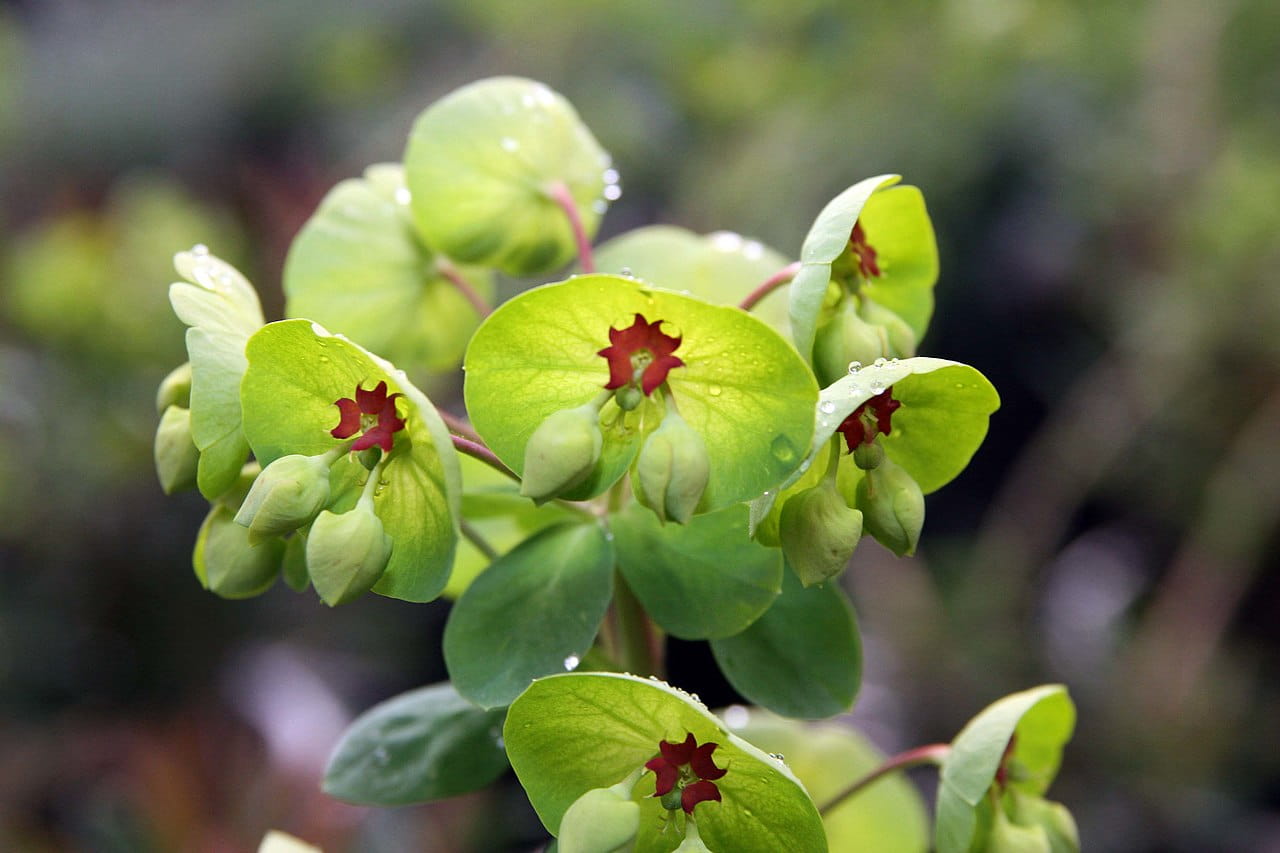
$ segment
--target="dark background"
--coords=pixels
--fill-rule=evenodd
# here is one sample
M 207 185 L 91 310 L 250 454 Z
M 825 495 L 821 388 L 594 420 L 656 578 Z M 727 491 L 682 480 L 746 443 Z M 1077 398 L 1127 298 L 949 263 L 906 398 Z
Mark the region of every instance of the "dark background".
M 165 500 L 150 467 L 154 385 L 183 356 L 182 329 L 165 302 L 173 252 L 201 241 L 246 271 L 278 318 L 280 270 L 290 239 L 331 184 L 374 162 L 399 159 L 414 114 L 457 84 L 503 72 L 533 76 L 567 95 L 613 157 L 626 192 L 604 221 L 603 238 L 651 221 L 739 231 L 792 256 L 821 204 L 858 178 L 895 171 L 926 192 L 943 257 L 936 321 L 921 350 L 979 366 L 1003 395 L 988 440 L 965 475 L 932 498 L 921 555 L 904 561 L 865 545 L 846 577 L 864 628 L 868 675 L 852 720 L 887 751 L 951 737 L 970 716 L 1001 694 L 1051 680 L 1068 683 L 1082 715 L 1053 796 L 1072 806 L 1089 851 L 1280 851 L 1280 541 L 1280 5 L 1271 0 L 1131 2 L 1003 0 L 539 3 L 535 6 L 494 0 L 27 2 L 0 7 L 0 849 L 25 851 L 252 850 L 268 827 L 284 828 L 335 851 L 532 849 L 539 829 L 515 785 L 433 806 L 378 812 L 339 805 L 317 792 L 329 747 L 352 714 L 403 689 L 444 678 L 438 643 L 447 604 L 416 606 L 372 596 L 334 611 L 280 586 L 255 601 L 224 602 L 200 590 L 188 558 L 204 503 L 191 494 Z M 720 702 L 702 647 L 673 648 L 673 680 Z M 519 816 L 496 838 L 493 808 Z M 432 392 L 457 411 L 456 382 Z

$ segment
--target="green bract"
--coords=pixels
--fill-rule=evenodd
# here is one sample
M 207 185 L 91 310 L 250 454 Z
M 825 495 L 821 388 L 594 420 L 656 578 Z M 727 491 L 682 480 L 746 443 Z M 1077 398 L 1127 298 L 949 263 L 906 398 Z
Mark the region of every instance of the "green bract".
M 654 285 L 687 292 L 714 304 L 737 305 L 755 288 L 783 268 L 789 261 L 775 250 L 733 232 L 721 231 L 701 236 L 683 228 L 667 225 L 653 225 L 629 231 L 603 244 L 595 252 L 596 268 L 602 272 L 633 275 Z M 752 309 L 751 313 L 784 335 L 788 330 L 787 288 L 781 287 L 773 291 Z
M 478 81 L 452 92 L 424 111 L 415 122 L 404 158 L 412 214 L 427 245 L 458 261 L 494 267 L 513 275 L 532 275 L 560 267 L 573 257 L 576 244 L 569 221 L 552 196 L 557 184 L 566 188 L 588 235 L 594 234 L 605 207 L 606 173 L 611 161 L 566 99 L 542 84 L 513 76 Z
M 566 809 L 586 791 L 617 784 L 659 753 L 659 741 L 680 742 L 691 732 L 699 743 L 717 742 L 713 760 L 728 771 L 716 783 L 723 800 L 699 805 L 695 815 L 701 838 L 711 850 L 739 853 L 805 853 L 828 850 L 822 822 L 811 799 L 787 766 L 733 734 L 693 698 L 659 682 L 622 674 L 588 673 L 557 675 L 536 681 L 511 704 L 503 731 L 509 759 L 542 822 L 555 835 Z M 642 814 L 635 850 L 668 853 L 681 842 L 681 831 L 661 832 L 663 808 L 653 795 L 654 776 L 646 772 L 632 794 L 639 799 Z
M 939 853 L 967 853 L 979 824 L 978 814 L 1003 762 L 1008 770 L 1006 784 L 1012 791 L 1039 796 L 1045 792 L 1057 772 L 1063 747 L 1070 738 L 1075 724 L 1075 707 L 1062 685 L 1046 685 L 1008 696 L 994 703 L 970 721 L 953 741 L 951 751 L 942 768 L 937 804 L 935 840 Z M 1011 753 L 1006 757 L 1006 750 L 1016 733 Z
M 331 336 L 322 327 L 304 320 L 290 320 L 269 324 L 252 337 L 247 346 L 248 366 L 241 391 L 244 413 L 244 433 L 263 466 L 287 454 L 318 455 L 342 444 L 329 433 L 339 422 L 338 398 L 351 398 L 358 386 L 368 389 L 385 380 L 391 392 L 403 394 L 402 408 L 408 425 L 395 435 L 394 448 L 382 465 L 380 482 L 373 496 L 375 511 L 393 544 L 390 562 L 373 591 L 411 601 L 427 601 L 439 595 L 447 580 L 454 553 L 461 488 L 457 458 L 449 434 L 432 404 L 401 372 L 342 337 Z M 349 453 L 332 465 L 330 511 L 341 514 L 355 505 L 368 471 Z
M 460 361 L 468 339 L 478 322 L 476 311 L 445 276 L 459 274 L 487 294 L 491 289 L 491 274 L 474 267 L 456 269 L 448 259 L 431 251 L 417 234 L 409 210 L 409 191 L 404 185 L 403 169 L 395 163 L 370 167 L 363 178 L 345 180 L 331 190 L 290 246 L 284 270 L 287 315 L 315 320 L 389 359 L 409 371 L 450 369 Z
M 913 330 L 916 341 L 923 337 L 933 310 L 932 289 L 938 274 L 937 250 L 932 226 L 918 188 L 907 186 L 894 186 L 900 178 L 895 175 L 884 175 L 860 181 L 834 198 L 817 216 L 802 246 L 800 257 L 802 268 L 791 283 L 789 311 L 792 332 L 798 350 L 808 359 L 813 350 L 815 332 L 821 323 L 832 275 L 832 265 L 849 246 L 850 234 L 856 224 L 861 224 L 869 244 L 875 248 L 882 274 L 862 282 L 861 294 L 897 314 Z
M 671 370 L 666 378 L 684 420 L 705 439 L 711 476 L 698 509 L 707 513 L 753 497 L 792 474 L 811 444 L 817 387 L 808 369 L 787 342 L 761 322 L 735 308 L 714 306 L 688 296 L 648 287 L 630 278 L 592 274 L 531 290 L 505 303 L 479 328 L 467 352 L 465 398 L 475 428 L 501 460 L 518 473 L 523 470 L 525 447 L 532 433 L 551 413 L 591 401 L 611 378 L 606 361 L 596 353 L 610 344 L 609 329 L 627 327 L 637 312 L 683 339 L 675 353 L 685 364 Z M 664 411 L 652 396 L 634 410 L 623 414 L 612 400 L 600 410 L 604 440 L 601 458 L 590 477 L 566 497 L 587 498 L 601 493 L 620 478 L 632 464 L 644 437 L 659 425 Z
M 170 285 L 169 300 L 179 319 L 190 327 L 185 336 L 191 366 L 190 399 L 192 441 L 200 452 L 197 481 L 200 492 L 211 501 L 234 485 L 250 449 L 241 430 L 240 382 L 246 367 L 244 350 L 247 340 L 264 322 L 256 291 L 237 270 L 209 253 L 205 247 L 199 246 L 188 252 L 179 252 L 174 259 L 175 268 L 187 281 Z

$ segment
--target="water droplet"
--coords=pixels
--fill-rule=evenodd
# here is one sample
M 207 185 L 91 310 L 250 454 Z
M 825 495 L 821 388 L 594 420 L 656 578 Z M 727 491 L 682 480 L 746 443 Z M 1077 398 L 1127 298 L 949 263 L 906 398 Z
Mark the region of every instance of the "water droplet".
M 850 362 L 848 366 L 848 373 L 852 375 L 858 373 L 862 368 L 862 362 L 854 360 Z
M 873 363 L 875 367 L 883 367 L 887 362 L 885 358 L 882 357 L 875 359 L 874 363 Z
M 700 698 L 697 693 L 689 693 L 689 698 L 696 702 L 701 702 Z
M 749 722 L 750 714 L 747 708 L 741 705 L 732 705 L 724 709 L 723 714 L 723 718 L 726 724 L 731 728 L 737 729 L 745 727 Z
M 504 738 L 500 736 L 495 740 L 496 746 L 500 749 L 505 749 L 505 742 Z
M 771 444 L 771 452 L 778 461 L 784 464 L 789 464 L 795 460 L 797 455 L 796 450 L 790 439 L 782 435 L 778 435 Z
M 836 407 L 835 402 L 828 400 L 820 402 L 819 409 L 826 414 L 830 414 L 834 412 Z
M 708 393 L 712 396 L 717 397 L 722 394 L 722 388 L 718 385 L 713 384 L 708 387 Z
M 885 387 L 883 382 L 879 380 L 875 380 L 870 383 L 870 389 L 873 393 L 878 395 L 883 391 Z
M 614 184 L 618 183 L 620 177 L 618 171 L 612 168 L 607 168 L 603 173 L 602 178 L 605 184 Z
M 319 361 L 323 363 L 328 363 L 331 359 L 327 356 L 322 355 L 321 357 L 320 355 Z
M 517 151 L 520 147 L 519 141 L 510 137 L 505 137 L 501 140 L 501 144 L 504 150 L 511 152 Z
M 889 364 L 898 364 L 901 360 L 897 357 L 895 357 L 890 360 Z
M 396 202 L 402 205 L 408 205 L 411 201 L 411 193 L 406 187 L 401 187 L 396 189 L 394 196 Z
M 608 210 L 608 204 L 603 200 L 596 200 L 592 205 L 592 211 L 598 215 L 602 215 Z
M 743 241 L 742 237 L 737 233 L 726 231 L 719 231 L 709 235 L 710 242 L 715 249 L 726 252 L 736 252 L 742 247 Z
M 389 481 L 387 479 L 383 478 L 379 480 L 379 485 L 383 487 L 385 487 L 389 485 Z
M 763 257 L 764 250 L 762 244 L 753 240 L 745 243 L 743 247 L 743 254 L 746 259 L 753 261 L 758 260 Z
M 619 274 L 622 276 L 630 278 L 634 276 L 630 267 L 625 266 L 620 269 Z
M 204 243 L 200 243 L 195 245 L 194 245 L 190 251 L 194 255 L 198 257 L 203 257 L 209 255 L 209 249 Z
M 577 668 L 581 661 L 578 655 L 572 654 L 564 659 L 563 663 L 565 671 L 572 671 Z
M 773 493 L 769 490 L 767 490 L 762 493 L 762 497 L 766 498 L 770 497 Z
M 614 201 L 620 198 L 622 191 L 621 187 L 616 184 L 607 184 L 603 190 L 603 195 L 606 200 L 610 201 Z
M 313 321 L 311 327 L 314 334 L 320 336 L 330 336 L 326 328 Z

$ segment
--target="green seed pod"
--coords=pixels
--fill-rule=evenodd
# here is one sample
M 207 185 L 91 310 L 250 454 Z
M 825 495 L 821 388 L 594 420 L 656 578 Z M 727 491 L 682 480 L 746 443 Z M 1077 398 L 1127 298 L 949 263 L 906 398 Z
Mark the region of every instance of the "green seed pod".
M 644 502 L 664 521 L 669 520 L 684 524 L 690 520 L 706 488 L 710 473 L 708 456 L 704 440 L 673 410 L 669 410 L 658 428 L 649 435 L 641 449 L 636 465 L 636 472 Z
M 814 344 L 813 361 L 814 369 L 820 385 L 827 386 L 848 374 L 848 365 L 853 361 L 868 363 L 886 355 L 886 338 L 881 330 L 863 320 L 855 310 L 852 298 L 846 297 L 834 317 L 817 331 Z
M 250 543 L 248 530 L 235 522 L 232 510 L 224 505 L 214 505 L 200 529 L 193 554 L 193 565 L 197 576 L 205 588 L 224 598 L 239 599 L 259 595 L 271 586 L 279 574 L 285 543 L 278 539 L 269 539 L 259 544 Z
M 1079 853 L 1080 845 L 1077 827 L 1073 817 L 1064 805 L 1040 797 L 1013 792 L 1013 819 L 1015 823 L 1027 826 L 1037 826 L 1043 828 L 1050 844 L 1051 853 Z
M 170 494 L 196 487 L 199 453 L 192 439 L 190 410 L 176 405 L 170 405 L 164 412 L 155 435 L 153 450 L 157 474 L 164 493 Z
M 611 853 L 625 848 L 637 834 L 640 822 L 640 805 L 623 794 L 615 787 L 589 790 L 572 803 L 562 817 L 559 829 L 558 846 L 559 853 Z
M 914 331 L 897 313 L 864 296 L 859 313 L 866 323 L 883 328 L 888 347 L 887 357 L 909 358 L 915 356 L 918 342 Z
M 383 574 L 389 561 L 393 545 L 392 539 L 385 534 L 382 523 L 374 511 L 370 500 L 362 500 L 352 510 L 338 515 L 325 509 L 318 515 L 306 537 L 306 562 L 312 583 L 323 601 L 330 606 L 346 603 L 370 589 Z
M 1053 853 L 1047 834 L 1041 826 L 1024 826 L 1013 823 L 1006 817 L 1002 808 L 996 808 L 993 823 L 985 844 L 981 849 L 983 853 Z
M 923 495 L 919 486 L 911 475 L 886 457 L 877 468 L 868 471 L 857 485 L 855 503 L 862 512 L 865 527 L 879 542 L 899 556 L 910 555 L 915 551 L 924 521 L 925 508 Z
M 329 464 L 322 456 L 295 455 L 281 457 L 268 465 L 254 482 L 235 517 L 236 522 L 249 528 L 250 541 L 257 543 L 267 538 L 286 534 L 310 523 L 330 499 Z
M 535 430 L 526 444 L 521 494 L 540 504 L 555 497 L 581 483 L 589 476 L 600 456 L 603 440 L 599 425 L 599 414 L 594 404 L 589 403 L 582 406 L 558 411 L 547 417 Z
M 805 587 L 822 583 L 836 576 L 844 569 L 862 535 L 863 515 L 858 509 L 849 508 L 831 480 L 824 481 L 791 497 L 782 508 L 779 521 L 779 538 L 785 558 Z
M 190 394 L 192 373 L 190 362 L 186 362 L 173 370 L 161 381 L 157 391 L 156 401 L 157 413 L 163 413 L 169 406 L 174 405 L 186 408 L 190 408 Z
M 852 455 L 856 466 L 863 471 L 874 469 L 879 466 L 884 458 L 883 447 L 876 441 L 869 444 L 860 443 L 856 446 Z
M 631 411 L 637 408 L 644 400 L 644 395 L 641 389 L 633 385 L 626 385 L 617 390 L 614 398 L 618 406 L 624 411 Z

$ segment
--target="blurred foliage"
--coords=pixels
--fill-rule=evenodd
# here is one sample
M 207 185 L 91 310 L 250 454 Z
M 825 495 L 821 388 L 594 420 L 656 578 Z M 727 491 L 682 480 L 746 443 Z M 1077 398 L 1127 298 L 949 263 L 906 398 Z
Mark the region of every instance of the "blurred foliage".
M 1280 709 L 1279 456 L 1280 402 L 1280 7 L 1271 0 L 1084 0 L 795 1 L 540 3 L 538 13 L 499 0 L 102 3 L 26 1 L 0 9 L 0 590 L 0 848 L 25 850 L 250 849 L 271 825 L 341 850 L 442 849 L 530 849 L 540 836 L 530 812 L 502 830 L 483 815 L 523 800 L 509 785 L 484 798 L 363 818 L 285 791 L 317 791 L 320 769 L 282 760 L 282 754 L 325 755 L 345 714 L 439 677 L 439 609 L 372 600 L 331 612 L 281 589 L 254 603 L 215 602 L 197 588 L 188 559 L 201 507 L 161 498 L 149 465 L 155 383 L 183 357 L 181 327 L 165 307 L 172 252 L 202 241 L 246 271 L 279 317 L 279 274 L 289 242 L 330 186 L 375 162 L 399 159 L 413 115 L 437 96 L 472 78 L 510 72 L 540 79 L 567 95 L 613 157 L 626 193 L 604 220 L 603 239 L 650 222 L 743 233 L 790 258 L 822 203 L 855 180 L 891 170 L 925 190 L 943 254 L 937 320 L 921 351 L 979 365 L 1005 402 L 973 467 L 929 504 L 931 534 L 911 561 L 862 552 L 848 578 L 865 634 L 867 677 L 854 721 L 886 751 L 950 737 L 976 707 L 1027 684 L 1064 679 L 1080 706 L 1080 725 L 1055 794 L 1075 810 L 1087 849 L 1105 851 L 1260 849 L 1280 843 L 1280 755 L 1273 732 Z M 316 708 L 301 676 L 242 686 L 266 642 L 294 650 L 339 722 L 274 732 L 261 705 Z M 208 746 L 209 733 L 231 731 L 237 761 Z M 691 684 L 710 702 L 733 700 L 727 686 Z

